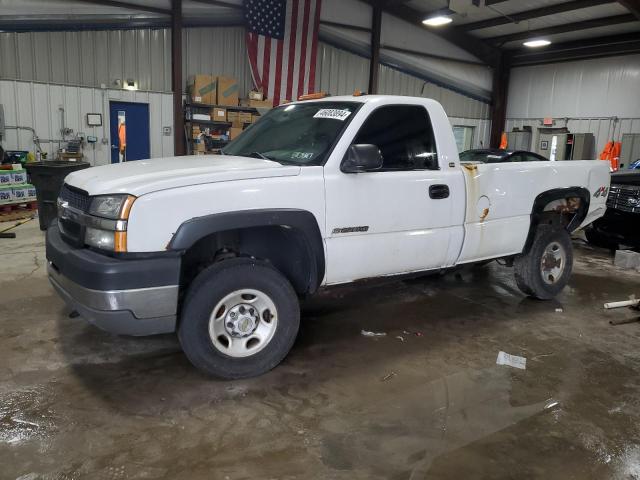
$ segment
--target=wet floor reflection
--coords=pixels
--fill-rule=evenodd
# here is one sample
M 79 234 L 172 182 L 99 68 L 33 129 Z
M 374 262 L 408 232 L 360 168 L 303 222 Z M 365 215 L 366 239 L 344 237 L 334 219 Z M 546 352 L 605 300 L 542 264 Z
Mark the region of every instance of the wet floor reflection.
M 606 253 L 578 250 L 575 273 L 570 286 L 555 302 L 537 302 L 520 296 L 508 269 L 495 265 L 465 269 L 437 277 L 372 282 L 362 288 L 342 287 L 304 304 L 302 329 L 292 353 L 280 367 L 261 378 L 232 382 L 211 381 L 194 370 L 181 353 L 174 335 L 143 339 L 115 338 L 68 316 L 41 274 L 29 280 L 29 300 L 16 305 L 7 299 L 28 298 L 14 282 L 0 284 L 6 296 L 0 304 L 0 479 L 77 478 L 228 478 L 427 479 L 508 478 L 583 479 L 640 478 L 639 384 L 640 358 L 637 347 L 640 331 L 633 325 L 610 327 L 607 320 L 627 312 L 602 312 L 601 303 L 640 292 L 640 278 L 613 271 Z M 528 358 L 525 371 L 495 364 L 499 350 Z M 362 337 L 361 330 L 387 332 L 386 337 Z

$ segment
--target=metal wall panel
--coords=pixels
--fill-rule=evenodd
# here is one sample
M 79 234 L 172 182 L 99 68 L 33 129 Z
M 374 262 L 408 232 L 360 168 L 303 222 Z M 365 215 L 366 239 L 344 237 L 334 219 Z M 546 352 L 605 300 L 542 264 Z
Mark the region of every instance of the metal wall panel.
M 489 119 L 489 105 L 455 92 L 381 64 L 379 72 L 379 91 L 383 94 L 418 96 L 432 98 L 440 102 L 449 116 L 471 119 Z M 317 67 L 319 82 L 318 89 L 336 95 L 352 94 L 356 89 L 366 91 L 368 87 L 369 60 L 358 55 L 337 48 L 320 41 L 318 52 L 318 63 Z
M 204 27 L 185 29 L 183 35 L 183 63 L 184 81 L 186 82 L 189 75 L 201 73 L 206 74 L 225 75 L 237 78 L 239 82 L 241 96 L 251 89 L 252 82 L 246 47 L 244 27 Z
M 381 64 L 379 71 L 378 87 L 380 94 L 389 94 L 415 96 L 425 97 L 434 99 L 440 102 L 449 116 L 476 119 L 489 119 L 489 104 L 468 97 L 453 91 L 425 81 L 421 79 L 386 66 Z
M 640 133 L 640 54 L 527 67 L 512 68 L 508 99 L 506 130 L 510 131 L 514 127 L 531 126 L 533 131 L 533 142 L 537 144 L 538 138 L 537 130 L 545 116 L 555 118 L 557 126 L 566 126 L 572 133 L 594 133 L 597 155 L 609 140 L 620 141 L 623 133 Z
M 103 138 L 109 139 L 109 100 L 148 103 L 150 115 L 150 134 L 151 158 L 172 156 L 174 149 L 174 136 L 163 136 L 162 127 L 173 125 L 173 114 L 172 95 L 167 93 L 117 90 L 104 90 L 94 88 L 8 80 L 0 80 L 0 103 L 4 105 L 6 126 L 25 126 L 34 128 L 39 138 L 43 140 L 42 147 L 52 159 L 58 147 L 58 143 L 47 143 L 46 140 L 57 140 L 61 139 L 62 113 L 59 108 L 64 108 L 65 126 L 73 129 L 75 133 L 82 132 L 86 135 L 99 137 L 96 146 L 86 146 L 84 152 L 87 159 L 92 165 L 101 165 L 110 163 L 110 142 L 103 144 L 99 141 Z M 34 151 L 33 137 L 30 131 L 7 129 L 7 138 L 3 142 L 3 148 L 10 150 L 25 150 Z M 103 113 L 103 127 L 87 127 L 86 122 L 86 113 Z
M 507 111 L 507 118 L 578 117 L 616 117 L 635 118 L 640 116 L 640 55 L 628 55 L 527 67 L 518 67 L 511 70 Z
M 319 79 L 319 84 L 315 86 L 317 90 L 328 92 L 332 95 L 339 95 L 352 94 L 356 89 L 362 91 L 367 91 L 368 85 L 369 60 L 360 56 L 338 49 L 325 43 L 320 42 L 318 48 L 318 54 L 316 72 L 316 78 Z
M 128 30 L 53 32 L 0 33 L 0 78 L 88 86 L 101 86 L 114 87 L 114 81 L 131 79 L 136 81 L 140 90 L 160 91 L 171 91 L 171 37 L 169 29 L 137 29 Z M 183 74 L 185 85 L 189 75 L 199 73 L 228 75 L 238 77 L 243 93 L 251 87 L 251 77 L 246 51 L 244 29 L 239 27 L 184 28 L 183 37 Z
M 137 29 L 128 30 L 49 32 L 0 33 L 0 78 L 88 86 L 99 86 L 104 83 L 107 87 L 113 87 L 116 79 L 123 81 L 131 78 L 138 83 L 138 88 L 142 90 L 171 91 L 170 74 L 170 31 L 166 29 Z

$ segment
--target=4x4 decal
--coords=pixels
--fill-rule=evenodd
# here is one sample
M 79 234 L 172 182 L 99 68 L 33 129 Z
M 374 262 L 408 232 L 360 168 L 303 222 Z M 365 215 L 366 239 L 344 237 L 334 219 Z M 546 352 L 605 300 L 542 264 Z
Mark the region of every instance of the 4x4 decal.
M 609 188 L 604 186 L 602 186 L 592 195 L 596 198 L 603 196 L 601 197 L 606 197 L 608 193 Z

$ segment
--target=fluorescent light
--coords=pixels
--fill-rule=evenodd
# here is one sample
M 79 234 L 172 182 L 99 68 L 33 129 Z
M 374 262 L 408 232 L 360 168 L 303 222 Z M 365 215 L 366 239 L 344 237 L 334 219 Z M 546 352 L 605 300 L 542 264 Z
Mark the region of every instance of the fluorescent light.
M 436 16 L 425 19 L 422 23 L 429 26 L 441 26 L 449 23 L 452 22 L 452 18 L 447 16 L 439 15 L 440 16 Z
M 551 42 L 547 40 L 543 39 L 539 39 L 535 40 L 529 40 L 524 42 L 523 45 L 527 47 L 534 48 L 546 46 L 550 44 L 551 44 Z

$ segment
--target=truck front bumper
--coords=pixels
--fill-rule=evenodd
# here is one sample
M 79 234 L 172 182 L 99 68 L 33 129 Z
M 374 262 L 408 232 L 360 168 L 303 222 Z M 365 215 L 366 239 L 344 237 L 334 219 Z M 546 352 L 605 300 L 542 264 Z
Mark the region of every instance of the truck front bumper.
M 170 251 L 141 257 L 114 258 L 85 248 L 75 248 L 62 239 L 57 223 L 54 222 L 47 231 L 46 248 L 49 278 L 52 285 L 68 306 L 76 311 L 89 322 L 104 330 L 117 334 L 141 336 L 173 332 L 176 327 L 180 269 L 180 256 Z

